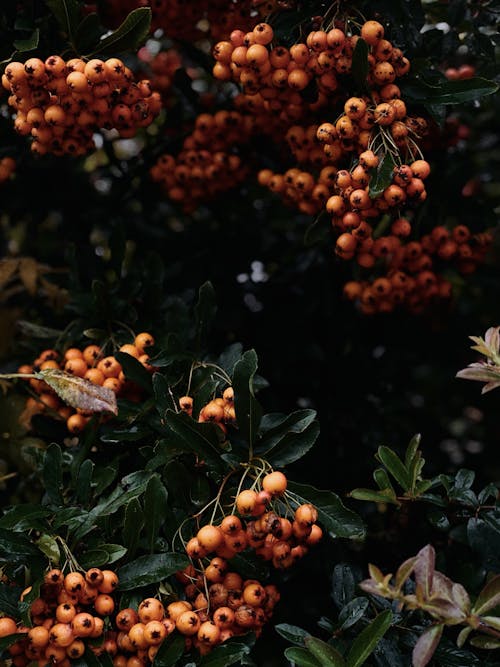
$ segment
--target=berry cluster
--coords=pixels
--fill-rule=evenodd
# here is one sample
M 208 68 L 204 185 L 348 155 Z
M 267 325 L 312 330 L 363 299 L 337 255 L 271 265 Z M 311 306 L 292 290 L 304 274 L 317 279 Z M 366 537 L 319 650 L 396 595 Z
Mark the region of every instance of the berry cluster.
M 0 159 L 0 184 L 5 182 L 9 180 L 15 172 L 16 166 L 16 162 L 14 158 L 8 156 Z
M 115 612 L 115 602 L 112 595 L 118 584 L 118 577 L 114 571 L 92 568 L 85 572 L 71 571 L 65 574 L 59 569 L 52 569 L 46 573 L 39 595 L 30 605 L 31 627 L 27 627 L 8 617 L 0 618 L 0 637 L 18 633 L 25 635 L 8 648 L 14 667 L 25 667 L 35 660 L 44 665 L 48 663 L 62 667 L 70 667 L 71 660 L 81 658 L 87 648 L 95 652 L 106 650 L 110 653 L 116 652 L 116 633 L 109 632 L 106 628 L 109 617 Z M 31 591 L 27 588 L 23 595 Z
M 176 576 L 183 585 L 186 602 L 178 604 L 188 605 L 180 618 L 184 620 L 183 634 L 193 634 L 195 647 L 204 653 L 229 638 L 252 630 L 259 636 L 264 624 L 268 621 L 279 598 L 278 589 L 273 585 L 264 585 L 258 580 L 244 580 L 238 572 L 230 571 L 228 561 L 239 553 L 250 550 L 279 569 L 287 569 L 307 553 L 310 546 L 318 543 L 323 532 L 316 522 L 318 514 L 313 504 L 299 504 L 287 490 L 287 478 L 282 472 L 273 471 L 263 475 L 261 470 L 251 488 L 237 491 L 232 513 L 224 515 L 218 524 L 210 522 L 201 526 L 195 535 L 185 543 L 185 549 L 192 563 Z
M 37 154 L 72 155 L 83 155 L 94 147 L 93 134 L 100 129 L 116 129 L 121 137 L 133 137 L 139 128 L 149 126 L 161 109 L 161 99 L 159 93 L 153 91 L 148 79 L 135 82 L 133 73 L 120 59 L 112 58 L 105 61 L 94 59 L 87 62 L 78 58 L 66 61 L 58 55 L 52 55 L 44 61 L 37 58 L 28 59 L 25 63 L 11 62 L 6 68 L 2 78 L 3 87 L 10 92 L 9 105 L 16 110 L 15 128 L 19 134 L 32 137 L 31 149 Z
M 253 125 L 251 118 L 236 111 L 228 111 L 222 110 L 214 114 L 202 113 L 196 119 L 193 131 L 183 142 L 183 148 L 177 156 L 162 154 L 150 171 L 152 180 L 160 184 L 166 193 L 169 199 L 182 205 L 187 212 L 191 212 L 202 202 L 208 201 L 244 181 L 248 174 L 248 168 L 239 155 L 233 152 L 234 146 L 248 141 L 252 135 Z
M 202 423 L 207 422 L 212 422 L 216 424 L 227 434 L 227 425 L 235 424 L 236 420 L 236 415 L 234 405 L 234 392 L 232 387 L 227 387 L 224 391 L 221 397 L 215 398 L 207 403 L 200 411 L 198 417 L 198 422 Z M 191 417 L 193 413 L 193 398 L 187 395 L 179 398 L 179 407 Z
M 96 345 L 89 345 L 84 348 L 70 347 L 61 355 L 56 350 L 50 349 L 44 350 L 31 365 L 21 365 L 17 372 L 25 374 L 48 369 L 59 369 L 90 381 L 94 384 L 109 388 L 119 396 L 134 401 L 141 400 L 141 391 L 137 385 L 126 378 L 121 365 L 113 355 L 104 356 L 102 349 Z M 79 409 L 75 410 L 64 404 L 50 387 L 42 380 L 35 378 L 29 378 L 29 385 L 36 395 L 28 398 L 25 410 L 24 421 L 28 420 L 35 414 L 44 413 L 65 420 L 68 431 L 73 434 L 79 434 L 85 427 L 92 415 Z M 149 364 L 148 348 L 154 344 L 154 338 L 147 331 L 137 335 L 133 343 L 122 345 L 118 350 L 134 357 L 149 371 L 153 371 L 153 367 Z

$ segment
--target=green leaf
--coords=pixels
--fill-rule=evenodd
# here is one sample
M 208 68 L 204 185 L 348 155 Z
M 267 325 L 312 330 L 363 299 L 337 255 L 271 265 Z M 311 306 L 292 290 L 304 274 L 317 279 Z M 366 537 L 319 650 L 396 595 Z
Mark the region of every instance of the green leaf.
M 416 458 L 418 449 L 420 445 L 421 439 L 421 435 L 419 434 L 414 435 L 409 444 L 405 453 L 405 459 L 404 463 L 405 467 L 409 469 L 413 460 Z
M 304 244 L 306 247 L 310 247 L 326 240 L 330 236 L 332 228 L 331 225 L 331 221 L 329 217 L 325 215 L 319 215 L 308 227 L 304 235 Z
M 156 408 L 161 418 L 164 417 L 167 410 L 171 410 L 175 412 L 178 408 L 172 394 L 167 380 L 165 376 L 158 372 L 155 372 L 152 377 L 152 382 Z
M 393 450 L 384 446 L 380 446 L 377 452 L 376 458 L 386 467 L 388 471 L 395 479 L 405 491 L 409 490 L 411 482 L 409 473 L 401 460 Z
M 334 566 L 332 581 L 332 597 L 336 606 L 341 609 L 354 598 L 357 582 L 353 568 L 349 565 L 340 563 Z
M 119 591 L 129 590 L 150 584 L 157 583 L 190 564 L 187 556 L 183 554 L 171 552 L 165 553 L 142 556 L 124 565 L 117 570 L 117 574 L 119 578 Z
M 56 504 L 63 504 L 61 492 L 62 488 L 62 451 L 58 444 L 52 443 L 46 450 L 43 462 L 42 477 L 46 493 L 50 501 Z
M 0 608 L 3 613 L 17 620 L 19 614 L 18 603 L 20 595 L 22 591 L 21 587 L 11 585 L 11 583 L 0 583 Z
M 98 45 L 102 30 L 100 19 L 98 13 L 92 12 L 84 17 L 77 27 L 74 38 L 76 48 L 78 53 L 84 53 L 94 48 Z
M 110 35 L 101 40 L 93 52 L 87 56 L 89 58 L 98 54 L 102 56 L 107 55 L 116 55 L 128 50 L 135 51 L 141 45 L 149 33 L 150 29 L 152 13 L 150 7 L 143 7 L 131 11 L 119 27 Z
M 262 415 L 262 410 L 255 397 L 253 382 L 254 376 L 256 372 L 258 364 L 257 356 L 254 350 L 250 350 L 245 352 L 239 362 L 235 365 L 233 377 L 234 398 L 236 417 L 239 429 L 242 436 L 249 445 L 253 445 L 256 439 Z
M 269 461 L 275 467 L 283 467 L 292 462 L 297 460 L 311 448 L 319 434 L 319 424 L 315 420 L 316 414 L 315 410 L 299 410 L 285 417 L 280 415 L 275 417 L 280 421 L 275 425 L 264 432 L 255 449 L 255 453 Z M 265 427 L 266 423 L 273 420 L 275 415 L 271 414 L 263 417 L 261 421 L 261 430 Z
M 288 489 L 298 496 L 297 500 L 302 503 L 310 502 L 315 505 L 318 511 L 318 521 L 329 531 L 333 537 L 337 537 L 353 539 L 363 539 L 365 532 L 365 527 L 361 518 L 354 512 L 346 508 L 340 499 L 334 492 L 319 490 L 309 485 L 299 484 L 295 482 L 288 482 Z
M 61 29 L 68 37 L 72 41 L 76 29 L 80 21 L 80 6 L 78 0 L 45 0 L 45 3 L 53 13 L 59 24 Z
M 377 199 L 392 182 L 393 170 L 395 163 L 391 153 L 387 152 L 381 159 L 376 171 L 370 180 L 369 195 L 372 199 Z
M 0 519 L 0 527 L 6 529 L 17 531 L 24 531 L 32 529 L 43 530 L 44 522 L 39 520 L 47 518 L 52 515 L 51 511 L 39 505 L 29 504 L 24 504 L 11 507 Z
M 321 663 L 305 648 L 297 647 L 292 647 L 285 650 L 284 654 L 288 661 L 297 667 L 322 667 Z
M 153 663 L 154 667 L 172 667 L 177 664 L 184 652 L 185 648 L 185 640 L 184 636 L 178 633 L 173 633 L 166 638 L 162 643 L 154 659 Z
M 359 38 L 356 43 L 352 58 L 352 75 L 357 86 L 361 91 L 365 91 L 367 86 L 366 81 L 369 69 L 369 64 L 368 60 L 369 50 L 367 43 L 361 38 Z
M 347 667 L 359 667 L 364 664 L 375 648 L 378 643 L 390 626 L 392 621 L 392 613 L 389 609 L 380 613 L 356 638 L 353 642 L 347 656 Z
M 309 632 L 297 626 L 288 624 L 279 624 L 275 626 L 275 628 L 279 635 L 288 641 L 296 644 L 300 646 L 304 646 L 305 639 L 311 636 Z
M 492 637 L 481 636 L 477 636 L 470 639 L 470 644 L 478 648 L 485 650 L 496 650 L 500 648 L 500 639 L 496 639 Z
M 103 565 L 111 564 L 121 559 L 127 553 L 127 549 L 123 546 L 118 544 L 99 544 L 98 548 L 86 551 L 80 558 L 80 563 L 83 567 L 88 568 L 95 566 L 100 567 Z
M 17 323 L 17 328 L 27 337 L 39 339 L 55 339 L 63 333 L 62 330 L 46 327 L 24 320 L 19 320 Z
M 476 100 L 483 96 L 493 94 L 498 91 L 498 86 L 495 82 L 479 77 L 472 77 L 474 78 L 451 81 L 448 80 L 440 82 L 438 86 L 430 85 L 421 80 L 417 81 L 414 80 L 401 86 L 402 97 L 410 102 L 423 103 L 430 105 L 444 105 L 459 104 Z
M 159 476 L 154 474 L 148 483 L 144 496 L 144 524 L 147 548 L 153 553 L 156 540 L 159 535 L 159 530 L 165 518 L 168 508 L 168 493 Z
M 194 309 L 196 324 L 196 341 L 197 349 L 201 349 L 202 343 L 205 339 L 209 331 L 212 321 L 214 320 L 217 308 L 215 292 L 212 284 L 208 280 L 200 288 L 198 294 L 198 300 Z
M 77 501 L 83 505 L 85 505 L 89 502 L 91 494 L 91 484 L 94 468 L 94 464 L 90 459 L 86 459 L 81 465 L 78 471 L 75 487 L 75 493 Z
M 199 665 L 205 667 L 228 667 L 242 661 L 243 658 L 249 654 L 250 648 L 246 644 L 238 643 L 229 643 L 220 645 L 200 660 Z
M 314 445 L 320 433 L 320 424 L 316 421 L 311 424 L 303 431 L 298 433 L 290 432 L 281 439 L 278 443 L 265 453 L 266 460 L 275 468 L 281 468 L 294 462 L 303 457 Z
M 17 52 L 27 52 L 33 50 L 37 48 L 39 43 L 40 32 L 37 27 L 31 34 L 29 38 L 16 40 L 12 43 Z
M 216 430 L 218 427 L 210 423 L 199 423 L 195 421 L 184 412 L 179 413 L 169 410 L 166 416 L 166 422 L 168 427 L 180 440 L 186 452 L 190 450 L 196 453 L 201 459 L 206 461 L 209 466 L 215 470 L 221 470 L 223 465 L 221 457 L 221 452 L 219 448 L 219 438 Z
M 319 639 L 314 637 L 308 637 L 305 641 L 306 647 L 320 663 L 324 667 L 345 667 L 345 662 L 342 656 L 334 647 Z
M 349 496 L 357 500 L 380 503 L 391 503 L 400 506 L 401 504 L 393 495 L 385 492 L 362 488 L 356 488 L 349 493 Z
M 381 491 L 385 491 L 386 495 L 396 496 L 396 494 L 387 472 L 384 468 L 378 468 L 374 470 L 373 475 L 374 479 L 378 486 Z
M 56 539 L 52 536 L 48 534 L 42 534 L 36 542 L 36 544 L 41 551 L 48 557 L 50 561 L 56 565 L 60 563 L 60 552 L 58 544 Z

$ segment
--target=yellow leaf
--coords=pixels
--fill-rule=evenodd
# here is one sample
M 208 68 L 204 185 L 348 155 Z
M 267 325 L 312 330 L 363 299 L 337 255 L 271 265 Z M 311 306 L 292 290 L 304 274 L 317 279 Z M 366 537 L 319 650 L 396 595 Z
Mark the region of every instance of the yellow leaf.
M 5 258 L 0 260 L 0 288 L 5 286 L 16 271 L 18 267 L 19 260 L 15 258 Z
M 86 379 L 74 376 L 70 373 L 56 369 L 47 369 L 36 374 L 36 377 L 45 381 L 60 397 L 63 401 L 72 407 L 93 412 L 109 412 L 117 416 L 118 411 L 115 393 L 106 387 L 99 386 Z
M 32 257 L 26 257 L 21 259 L 19 265 L 19 274 L 22 282 L 27 291 L 32 295 L 36 294 L 36 290 L 38 275 L 38 264 Z

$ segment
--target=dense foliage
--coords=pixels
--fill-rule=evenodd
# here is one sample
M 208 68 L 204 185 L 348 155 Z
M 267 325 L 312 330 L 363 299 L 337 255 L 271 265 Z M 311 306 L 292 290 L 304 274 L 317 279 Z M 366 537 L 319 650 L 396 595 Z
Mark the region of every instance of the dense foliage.
M 498 334 L 498 48 L 498 7 L 490 0 L 427 1 L 183 0 L 108 2 L 6 0 L 0 9 L 2 88 L 0 123 L 1 258 L 0 263 L 0 498 L 0 658 L 15 666 L 135 667 L 180 665 L 415 666 L 500 665 L 500 547 L 497 391 L 500 364 Z

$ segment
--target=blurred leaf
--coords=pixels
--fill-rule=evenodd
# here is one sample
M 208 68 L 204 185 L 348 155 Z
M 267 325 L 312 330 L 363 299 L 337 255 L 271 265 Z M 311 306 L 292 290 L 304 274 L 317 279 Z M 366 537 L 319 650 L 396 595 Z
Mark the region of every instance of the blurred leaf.
M 36 291 L 38 276 L 38 264 L 35 259 L 28 257 L 24 257 L 19 260 L 19 275 L 24 286 L 30 295 L 35 295 Z
M 378 491 L 374 490 L 361 488 L 356 488 L 349 493 L 349 496 L 358 500 L 372 502 L 381 503 L 391 503 L 399 506 L 402 504 L 389 492 Z
M 133 51 L 142 45 L 150 30 L 152 12 L 149 7 L 141 7 L 130 12 L 120 26 L 110 35 L 101 40 L 92 53 L 86 55 L 88 58 L 98 55 L 103 56 L 105 55 L 114 56 L 128 50 Z
M 39 556 L 40 552 L 36 546 L 23 534 L 10 531 L 0 528 L 0 558 L 4 559 L 6 558 L 18 561 L 20 556 Z
M 375 173 L 370 180 L 369 191 L 369 196 L 373 199 L 378 198 L 391 183 L 392 181 L 393 170 L 395 163 L 391 153 L 386 152 L 380 161 Z
M 401 85 L 402 96 L 409 102 L 418 103 L 423 103 L 431 105 L 441 105 L 460 104 L 477 100 L 483 96 L 493 94 L 498 91 L 498 85 L 491 81 L 478 77 L 473 78 L 453 81 L 447 80 L 440 82 L 439 86 L 430 85 L 426 83 L 421 79 L 412 81 Z
M 440 624 L 438 625 L 432 626 L 423 633 L 419 638 L 413 649 L 412 656 L 412 663 L 414 667 L 425 667 L 430 662 L 442 635 L 444 625 Z
M 0 287 L 5 286 L 8 282 L 14 275 L 18 269 L 20 260 L 16 258 L 2 258 L 0 261 Z
M 62 30 L 69 38 L 72 42 L 74 33 L 80 20 L 80 6 L 77 0 L 45 0 L 45 2 L 56 18 Z
M 369 69 L 369 64 L 368 60 L 369 50 L 367 43 L 361 37 L 357 40 L 352 57 L 352 73 L 356 86 L 361 92 L 365 92 L 367 87 L 367 77 Z
M 481 636 L 474 636 L 470 641 L 471 645 L 484 650 L 495 650 L 500 648 L 500 639 L 496 639 L 491 637 Z
M 377 644 L 389 628 L 392 622 L 393 615 L 389 609 L 380 613 L 356 638 L 353 642 L 347 656 L 347 667 L 359 667 L 364 664 L 375 648 Z
M 365 527 L 361 518 L 354 512 L 346 508 L 336 494 L 330 491 L 319 490 L 314 487 L 294 482 L 288 482 L 288 489 L 298 496 L 299 503 L 310 503 L 314 504 L 318 511 L 318 519 L 327 530 L 331 533 L 333 537 L 338 537 L 352 539 L 363 539 L 365 532 Z
M 62 334 L 61 330 L 39 325 L 25 320 L 18 320 L 17 326 L 21 333 L 31 338 L 48 339 L 52 339 L 56 338 Z
M 187 566 L 189 563 L 188 555 L 172 552 L 142 556 L 124 565 L 117 570 L 117 574 L 119 578 L 119 590 L 124 591 L 159 582 Z
M 47 369 L 36 373 L 36 377 L 45 381 L 58 395 L 63 401 L 72 407 L 93 412 L 99 412 L 104 411 L 117 415 L 118 411 L 115 393 L 106 387 L 97 385 L 86 379 L 75 376 L 68 372 L 56 369 Z
M 325 215 L 319 215 L 308 227 L 304 235 L 304 244 L 307 248 L 323 242 L 331 235 L 331 220 Z
M 286 648 L 284 654 L 289 662 L 298 667 L 322 667 L 322 665 L 306 648 L 296 647 Z
M 254 350 L 250 350 L 245 352 L 239 362 L 235 365 L 233 377 L 234 399 L 237 422 L 240 433 L 249 446 L 252 446 L 256 440 L 262 414 L 262 410 L 255 397 L 253 381 L 258 365 L 257 356 Z
M 39 43 L 40 32 L 38 28 L 35 28 L 29 37 L 25 39 L 18 39 L 13 42 L 13 45 L 16 50 L 21 53 L 26 52 L 33 50 L 37 48 Z
M 196 321 L 196 339 L 197 349 L 201 349 L 202 344 L 206 337 L 217 310 L 215 291 L 212 284 L 207 281 L 200 288 L 198 294 L 198 300 L 194 309 Z
M 149 481 L 144 494 L 144 523 L 146 542 L 149 551 L 153 554 L 156 539 L 159 535 L 159 530 L 163 522 L 168 509 L 168 493 L 159 476 L 154 474 Z
M 52 443 L 45 452 L 43 462 L 42 477 L 46 493 L 51 502 L 58 504 L 62 504 L 62 452 L 60 447 L 56 444 Z
M 4 583 L 0 583 L 0 608 L 3 613 L 15 619 L 18 617 L 18 603 L 21 592 L 22 592 L 20 587 L 14 585 Z
M 334 566 L 332 580 L 332 597 L 335 604 L 340 610 L 353 599 L 356 591 L 357 582 L 352 565 L 341 563 Z

